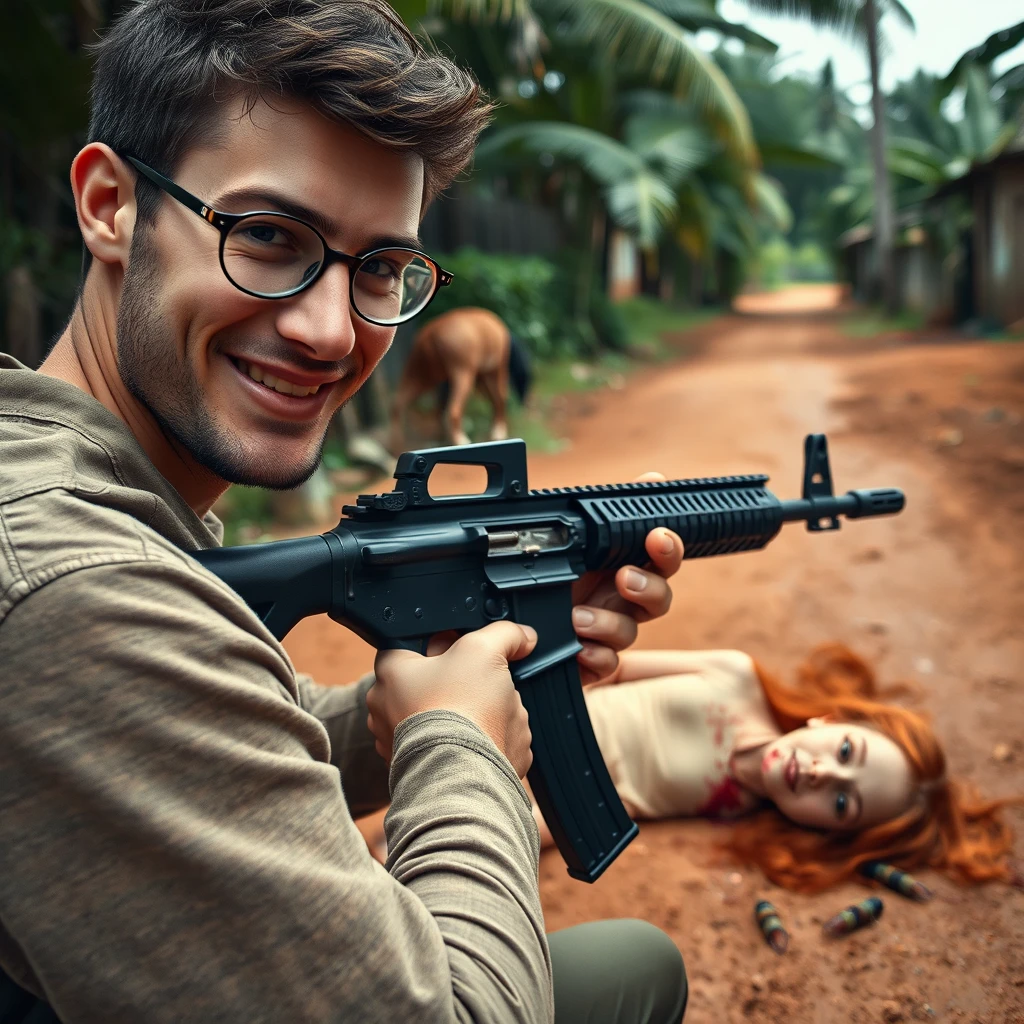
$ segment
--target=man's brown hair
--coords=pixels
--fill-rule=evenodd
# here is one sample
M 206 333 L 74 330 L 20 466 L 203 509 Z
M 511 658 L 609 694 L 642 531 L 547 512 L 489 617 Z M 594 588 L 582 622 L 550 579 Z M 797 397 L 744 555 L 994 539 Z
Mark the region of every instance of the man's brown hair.
M 138 0 L 96 44 L 89 139 L 136 156 L 172 177 L 179 161 L 194 145 L 215 140 L 219 101 L 241 94 L 250 106 L 260 99 L 291 98 L 305 102 L 332 120 L 346 123 L 388 148 L 416 153 L 425 161 L 424 207 L 465 167 L 490 112 L 473 77 L 444 57 L 426 51 L 391 8 L 381 0 Z M 161 194 L 140 175 L 136 190 L 140 220 L 153 221 Z

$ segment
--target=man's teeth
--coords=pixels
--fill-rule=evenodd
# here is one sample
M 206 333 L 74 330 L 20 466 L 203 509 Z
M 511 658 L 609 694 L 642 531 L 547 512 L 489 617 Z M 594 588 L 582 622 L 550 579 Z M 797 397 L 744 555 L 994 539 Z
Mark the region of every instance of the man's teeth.
M 277 378 L 270 374 L 265 374 L 260 367 L 251 365 L 242 360 L 237 360 L 239 367 L 253 379 L 267 387 L 282 393 L 298 397 L 303 397 L 316 394 L 320 385 L 306 387 Z

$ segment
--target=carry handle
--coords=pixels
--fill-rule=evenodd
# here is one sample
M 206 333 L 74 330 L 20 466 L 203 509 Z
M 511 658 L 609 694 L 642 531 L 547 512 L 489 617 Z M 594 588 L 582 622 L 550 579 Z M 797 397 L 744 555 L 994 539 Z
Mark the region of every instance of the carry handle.
M 397 480 L 396 491 L 405 494 L 407 506 L 428 506 L 466 499 L 467 495 L 456 495 L 432 497 L 429 492 L 428 479 L 437 465 L 479 465 L 487 470 L 487 487 L 482 493 L 470 495 L 474 501 L 481 499 L 503 500 L 524 497 L 528 494 L 526 443 L 520 439 L 511 440 L 418 450 L 403 453 L 398 459 L 394 476 Z

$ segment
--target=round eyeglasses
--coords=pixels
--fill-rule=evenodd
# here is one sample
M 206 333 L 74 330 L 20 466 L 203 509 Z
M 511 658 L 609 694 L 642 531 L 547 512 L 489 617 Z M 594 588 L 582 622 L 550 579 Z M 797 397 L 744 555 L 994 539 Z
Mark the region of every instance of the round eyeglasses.
M 259 298 L 274 299 L 288 298 L 312 286 L 332 263 L 341 262 L 350 270 L 350 303 L 360 318 L 377 325 L 392 326 L 405 322 L 424 310 L 442 286 L 450 284 L 454 277 L 426 254 L 407 247 L 383 247 L 355 256 L 330 248 L 321 233 L 304 220 L 286 213 L 263 211 L 233 214 L 215 210 L 165 176 L 130 155 L 124 157 L 149 180 L 218 229 L 221 235 L 219 257 L 225 277 L 239 290 Z

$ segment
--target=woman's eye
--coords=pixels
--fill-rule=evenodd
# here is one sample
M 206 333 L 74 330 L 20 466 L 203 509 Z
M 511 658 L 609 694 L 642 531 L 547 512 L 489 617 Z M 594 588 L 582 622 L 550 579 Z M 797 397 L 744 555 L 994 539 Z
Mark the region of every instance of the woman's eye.
M 836 811 L 837 817 L 841 818 L 845 816 L 848 806 L 849 801 L 846 793 L 841 792 L 836 795 L 835 809 Z
M 838 758 L 841 763 L 845 764 L 851 759 L 853 751 L 852 743 L 849 738 L 845 738 L 842 743 L 839 749 Z

